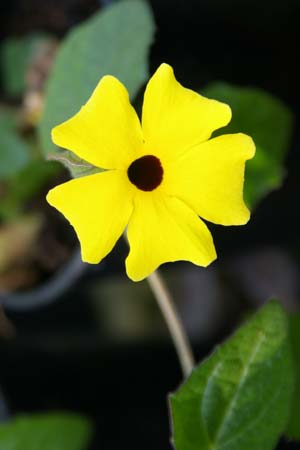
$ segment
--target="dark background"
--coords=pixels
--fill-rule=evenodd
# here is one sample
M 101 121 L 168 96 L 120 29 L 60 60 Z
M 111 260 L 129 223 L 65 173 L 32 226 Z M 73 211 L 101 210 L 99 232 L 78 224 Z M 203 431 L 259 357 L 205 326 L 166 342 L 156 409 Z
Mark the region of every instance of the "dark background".
M 299 173 L 300 168 L 298 123 L 300 99 L 299 79 L 300 3 L 296 0 L 275 1 L 241 0 L 178 0 L 151 0 L 157 27 L 156 39 L 151 51 L 151 74 L 163 60 L 174 66 L 178 79 L 184 84 L 198 89 L 211 80 L 223 80 L 241 85 L 259 86 L 276 95 L 290 107 L 295 115 L 295 130 L 291 147 L 286 163 L 287 176 L 281 189 L 271 194 L 260 203 L 247 227 L 237 227 L 232 234 L 224 227 L 211 227 L 219 254 L 223 255 L 224 262 L 217 262 L 215 268 L 219 282 L 226 287 L 218 326 L 206 335 L 194 336 L 194 346 L 199 360 L 231 332 L 248 310 L 259 305 L 262 300 L 245 296 L 245 287 L 235 283 L 236 261 L 246 261 L 248 268 L 256 264 L 267 272 L 270 287 L 278 281 L 270 268 L 274 251 L 278 256 L 277 271 L 293 281 L 292 295 L 283 282 L 277 289 L 288 297 L 287 307 L 295 309 L 299 306 L 299 196 L 300 192 Z M 0 341 L 0 381 L 10 413 L 40 411 L 52 409 L 67 409 L 85 413 L 93 419 L 96 431 L 91 449 L 168 449 L 169 430 L 166 394 L 176 388 L 181 380 L 180 370 L 172 346 L 167 339 L 139 338 L 122 341 L 99 335 L 99 326 L 91 306 L 89 285 L 95 280 L 124 279 L 123 261 L 127 251 L 125 245 L 119 244 L 117 248 L 100 268 L 87 268 L 75 284 L 54 303 L 39 309 L 22 312 L 6 311 L 18 331 L 14 339 Z M 85 19 L 99 8 L 100 2 L 93 0 L 0 0 L 0 39 L 13 35 L 20 35 L 37 30 L 46 30 L 61 38 L 68 29 Z M 282 442 L 279 448 L 300 449 L 300 445 Z M 239 300 L 232 300 L 233 294 L 239 294 Z

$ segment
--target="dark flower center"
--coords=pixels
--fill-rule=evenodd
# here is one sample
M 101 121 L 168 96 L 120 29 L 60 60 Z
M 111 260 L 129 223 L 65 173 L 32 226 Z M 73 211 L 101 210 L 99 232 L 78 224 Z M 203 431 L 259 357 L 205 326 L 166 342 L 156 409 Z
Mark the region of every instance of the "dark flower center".
M 163 177 L 163 169 L 160 160 L 156 157 L 152 155 L 146 155 L 132 162 L 127 171 L 129 180 L 138 188 L 144 191 L 151 191 L 158 187 L 162 181 Z

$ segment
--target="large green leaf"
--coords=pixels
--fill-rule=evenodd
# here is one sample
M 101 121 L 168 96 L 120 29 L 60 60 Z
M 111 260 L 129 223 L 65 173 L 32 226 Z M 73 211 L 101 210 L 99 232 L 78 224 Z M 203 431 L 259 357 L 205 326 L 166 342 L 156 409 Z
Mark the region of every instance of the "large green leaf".
M 13 113 L 7 110 L 1 110 L 0 115 L 0 180 L 7 179 L 16 173 L 26 165 L 29 160 L 30 154 L 29 149 L 26 143 L 17 132 Z
M 237 87 L 226 83 L 216 82 L 207 86 L 202 92 L 206 96 L 225 102 L 231 106 L 233 115 L 231 123 L 224 129 L 218 131 L 215 135 L 222 134 L 242 132 L 251 136 L 254 140 L 257 148 L 255 157 L 251 160 L 247 162 L 245 180 L 245 199 L 248 205 L 252 207 L 256 205 L 258 201 L 271 191 L 281 185 L 284 175 L 284 171 L 283 164 L 285 156 L 289 147 L 292 129 L 292 115 L 288 108 L 280 101 L 276 98 L 263 90 L 256 88 Z
M 51 414 L 39 414 L 19 416 L 11 421 L 0 425 L 0 450 L 82 450 L 86 449 L 91 433 L 91 427 L 89 422 L 84 418 L 78 415 L 62 413 Z
M 106 74 L 110 74 L 119 78 L 126 86 L 133 99 L 148 76 L 148 54 L 154 31 L 152 15 L 147 3 L 141 0 L 125 0 L 104 9 L 85 22 L 72 30 L 63 43 L 58 53 L 48 84 L 45 109 L 39 129 L 44 152 L 49 157 L 60 158 L 61 153 L 51 142 L 50 135 L 52 127 L 66 120 L 77 112 L 88 99 L 101 77 Z M 92 168 L 84 162 L 73 157 L 69 167 L 73 175 L 80 175 L 82 170 L 86 174 Z M 60 161 L 68 163 L 68 157 L 66 151 Z
M 289 438 L 293 439 L 300 440 L 300 314 L 294 314 L 290 316 L 290 332 L 291 342 L 293 353 L 295 370 L 296 374 L 295 381 L 295 389 L 292 402 L 291 414 L 286 433 Z
M 287 319 L 279 302 L 271 301 L 247 323 L 238 330 L 234 336 L 216 350 L 206 361 L 196 368 L 188 379 L 175 394 L 171 395 L 171 404 L 175 449 L 182 450 L 272 450 L 278 438 L 285 428 L 287 422 L 293 385 L 293 374 L 289 344 Z

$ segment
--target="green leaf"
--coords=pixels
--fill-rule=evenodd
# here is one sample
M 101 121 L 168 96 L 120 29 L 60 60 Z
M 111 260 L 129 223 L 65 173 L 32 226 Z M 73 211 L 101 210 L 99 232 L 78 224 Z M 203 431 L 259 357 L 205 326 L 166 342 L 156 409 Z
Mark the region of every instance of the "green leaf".
M 290 419 L 287 427 L 286 434 L 290 439 L 300 440 L 300 314 L 294 314 L 290 316 L 289 324 L 290 322 L 290 335 L 293 354 L 294 360 L 295 374 L 296 372 L 295 381 L 295 389 L 294 394 L 292 398 L 292 406 L 291 410 Z
M 293 374 L 288 335 L 288 327 L 284 311 L 278 302 L 273 301 L 268 304 L 243 326 L 223 345 L 218 348 L 206 361 L 196 368 L 188 379 L 170 399 L 171 405 L 175 448 L 178 450 L 271 450 L 285 428 L 289 412 L 293 380 Z
M 75 114 L 88 99 L 102 76 L 107 74 L 114 75 L 122 81 L 129 91 L 131 98 L 134 98 L 141 86 L 148 77 L 148 69 L 147 58 L 154 31 L 153 18 L 147 3 L 141 0 L 125 0 L 104 9 L 82 24 L 74 28 L 66 38 L 59 51 L 48 83 L 45 108 L 39 129 L 43 150 L 46 155 L 55 155 L 59 158 L 60 151 L 55 147 L 50 138 L 51 129 Z M 80 166 L 83 162 L 79 159 L 76 176 L 80 175 Z M 73 174 L 74 158 L 69 168 Z M 67 158 L 68 152 L 65 152 L 65 159 L 68 163 Z M 85 174 L 88 167 L 84 167 Z
M 26 165 L 29 159 L 30 154 L 29 149 L 26 143 L 17 132 L 13 116 L 8 112 L 1 111 L 0 120 L 0 180 L 7 179 L 16 173 Z
M 49 154 L 48 160 L 52 161 L 56 161 L 60 163 L 68 169 L 73 177 L 74 178 L 90 175 L 101 172 L 103 170 L 97 167 L 96 167 L 82 159 L 81 159 L 76 155 L 70 151 L 61 149 L 57 153 Z
M 86 449 L 91 433 L 91 427 L 89 422 L 84 418 L 78 415 L 61 413 L 51 414 L 39 414 L 19 416 L 9 422 L 0 425 L 0 450 L 82 450 Z
M 21 96 L 25 88 L 26 73 L 32 57 L 35 53 L 37 46 L 41 44 L 49 36 L 42 34 L 35 33 L 19 38 L 8 38 L 3 44 L 1 50 L 1 63 L 4 89 L 7 94 L 14 97 Z
M 231 123 L 224 129 L 219 131 L 214 135 L 242 132 L 248 134 L 253 138 L 257 148 L 255 157 L 246 163 L 245 188 L 244 194 L 246 203 L 252 208 L 265 196 L 274 189 L 281 186 L 284 175 L 283 162 L 289 146 L 291 137 L 293 120 L 292 115 L 288 108 L 280 101 L 269 93 L 257 88 L 251 88 L 239 87 L 220 82 L 216 82 L 207 86 L 202 92 L 203 95 L 225 102 L 231 106 L 233 115 Z

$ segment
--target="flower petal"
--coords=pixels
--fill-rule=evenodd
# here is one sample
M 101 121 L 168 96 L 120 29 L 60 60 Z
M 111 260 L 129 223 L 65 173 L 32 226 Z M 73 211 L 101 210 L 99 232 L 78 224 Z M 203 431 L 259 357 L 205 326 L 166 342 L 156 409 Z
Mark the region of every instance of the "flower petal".
M 243 192 L 245 161 L 253 157 L 255 152 L 255 146 L 252 139 L 248 136 L 243 134 L 233 134 L 218 137 L 194 147 L 179 158 L 173 164 L 168 166 L 168 171 L 165 178 L 165 188 L 168 193 L 181 199 L 188 205 L 200 216 L 206 220 L 223 225 L 243 225 L 249 220 L 250 213 L 243 200 Z
M 213 131 L 228 124 L 231 118 L 231 111 L 229 106 L 220 102 L 206 98 L 191 90 L 183 87 L 175 79 L 172 67 L 166 64 L 162 64 L 157 70 L 150 80 L 145 91 L 142 118 L 142 127 L 147 147 L 154 152 L 158 150 L 163 153 L 164 157 L 173 157 L 195 144 L 202 142 L 208 139 Z
M 135 281 L 141 280 L 149 275 L 162 263 L 183 260 L 190 261 L 197 265 L 206 266 L 216 258 L 215 250 L 211 234 L 206 226 L 191 209 L 178 199 L 151 192 L 143 195 L 136 195 L 134 209 L 128 227 L 128 238 L 130 246 L 130 251 L 126 261 L 126 268 L 128 276 Z
M 55 127 L 52 131 L 52 138 L 54 143 L 59 146 L 70 150 L 76 154 L 81 158 L 98 167 L 106 169 L 113 169 L 127 166 L 135 158 L 143 140 L 141 126 L 135 111 L 129 101 L 128 93 L 125 87 L 115 78 L 111 76 L 104 76 L 101 80 L 90 98 L 77 114 L 62 124 Z
M 94 264 L 99 263 L 112 249 L 124 230 L 132 212 L 133 204 L 131 192 L 128 188 L 129 183 L 125 178 L 123 171 L 115 170 L 117 171 L 109 171 L 81 178 L 74 179 L 56 187 L 49 192 L 47 196 L 47 201 L 64 215 L 74 227 L 80 241 L 83 261 Z

